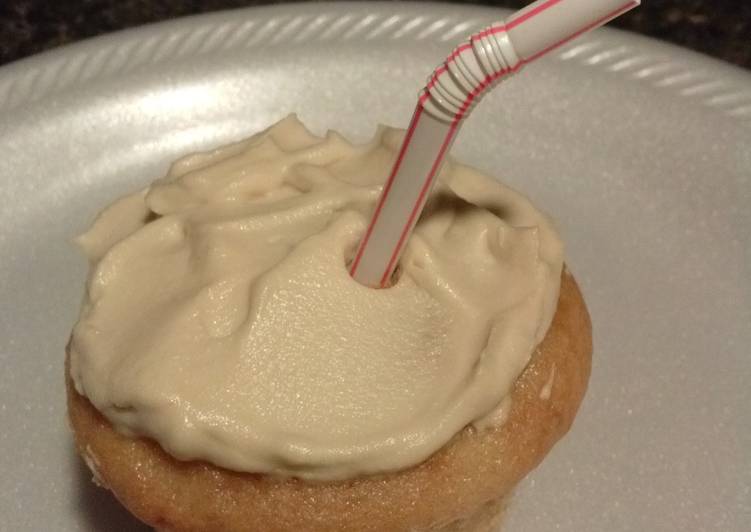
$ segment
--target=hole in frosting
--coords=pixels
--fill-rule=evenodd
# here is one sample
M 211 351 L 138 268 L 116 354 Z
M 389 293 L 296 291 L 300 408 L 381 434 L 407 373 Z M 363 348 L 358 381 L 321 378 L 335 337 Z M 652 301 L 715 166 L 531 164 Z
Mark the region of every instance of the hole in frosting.
M 394 271 L 386 284 L 382 286 L 377 286 L 371 287 L 377 289 L 387 289 L 397 285 L 401 277 L 402 271 L 401 263 L 396 266 Z M 344 261 L 344 265 L 348 275 L 350 274 L 351 267 L 356 251 L 356 247 L 351 247 L 344 254 L 345 259 Z
M 349 272 L 357 250 L 357 247 L 354 245 L 349 245 L 344 251 L 344 261 L 345 269 Z
M 399 281 L 401 277 L 402 271 L 401 264 L 398 264 L 388 281 L 385 285 L 380 288 L 385 289 L 394 287 Z

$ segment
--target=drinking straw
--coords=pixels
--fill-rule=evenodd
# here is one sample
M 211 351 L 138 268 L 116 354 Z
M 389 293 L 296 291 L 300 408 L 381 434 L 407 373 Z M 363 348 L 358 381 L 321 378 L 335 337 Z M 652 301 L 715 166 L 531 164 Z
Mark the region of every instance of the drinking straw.
M 376 205 L 375 210 L 350 266 L 350 274 L 359 282 L 370 287 L 387 287 L 402 251 L 421 213 L 434 182 L 464 120 L 483 95 L 500 80 L 584 33 L 600 26 L 640 4 L 640 0 L 538 0 L 507 18 L 475 34 L 456 48 L 432 74 L 422 90 L 402 144 Z

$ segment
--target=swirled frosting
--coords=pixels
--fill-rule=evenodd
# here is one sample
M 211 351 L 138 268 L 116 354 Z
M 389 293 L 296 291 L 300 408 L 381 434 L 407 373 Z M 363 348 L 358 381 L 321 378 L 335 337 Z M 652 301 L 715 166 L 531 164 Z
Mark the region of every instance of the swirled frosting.
M 366 225 L 402 137 L 401 131 L 381 127 L 370 144 L 353 145 L 332 131 L 322 138 L 311 135 L 294 116 L 247 140 L 176 161 L 166 177 L 106 208 L 79 241 L 91 264 L 86 297 L 70 346 L 71 375 L 76 386 L 122 433 L 151 437 L 178 459 L 201 459 L 234 470 L 329 480 L 403 469 L 426 459 L 469 424 L 482 425 L 501 421 L 513 384 L 548 329 L 557 304 L 563 248 L 548 219 L 519 194 L 465 166 L 447 161 L 430 201 L 401 260 L 399 280 L 392 287 L 380 290 L 363 287 L 350 278 L 346 266 Z

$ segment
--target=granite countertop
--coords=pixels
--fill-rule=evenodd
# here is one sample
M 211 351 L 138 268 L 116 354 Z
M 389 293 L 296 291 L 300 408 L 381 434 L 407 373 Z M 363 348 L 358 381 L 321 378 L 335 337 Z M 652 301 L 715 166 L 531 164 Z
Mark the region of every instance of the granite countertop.
M 56 0 L 0 0 L 0 65 L 41 51 L 104 33 L 171 18 L 223 9 L 282 2 L 251 0 Z M 751 2 L 736 0 L 644 0 L 642 6 L 615 21 L 615 26 L 672 42 L 751 69 Z M 529 3 L 529 0 L 461 2 L 518 8 Z

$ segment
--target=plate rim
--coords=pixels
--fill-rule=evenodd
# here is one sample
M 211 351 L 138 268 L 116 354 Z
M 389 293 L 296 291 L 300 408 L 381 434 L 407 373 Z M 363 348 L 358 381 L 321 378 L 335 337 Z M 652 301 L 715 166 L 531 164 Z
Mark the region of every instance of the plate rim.
M 315 42 L 382 41 L 432 41 L 436 43 L 458 43 L 472 31 L 512 11 L 505 8 L 433 2 L 330 2 L 290 3 L 239 8 L 186 16 L 120 30 L 68 44 L 0 66 L 0 112 L 10 113 L 87 85 L 127 75 L 143 67 L 170 63 L 241 46 L 249 51 L 278 45 L 289 46 L 291 41 L 281 38 L 307 22 L 311 23 L 301 33 L 295 34 L 293 42 L 301 46 Z M 648 85 L 653 89 L 668 90 L 681 97 L 690 97 L 703 106 L 751 128 L 751 72 L 721 60 L 669 43 L 623 30 L 603 28 L 562 48 L 553 55 L 563 61 L 575 59 L 581 64 L 623 75 L 621 79 Z M 431 22 L 433 29 L 416 32 Z M 441 33 L 443 27 L 452 28 Z

